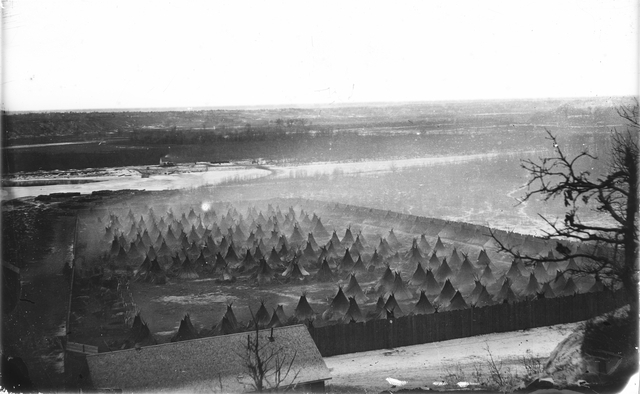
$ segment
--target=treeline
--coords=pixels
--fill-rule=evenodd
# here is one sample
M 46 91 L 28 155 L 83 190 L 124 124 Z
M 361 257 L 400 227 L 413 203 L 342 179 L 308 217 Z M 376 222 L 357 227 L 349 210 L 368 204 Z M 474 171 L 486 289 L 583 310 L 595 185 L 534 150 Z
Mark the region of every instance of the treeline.
M 597 126 L 618 124 L 619 118 L 611 104 L 593 101 L 575 100 L 476 102 L 419 103 L 321 108 L 226 109 L 175 111 L 66 112 L 2 113 L 2 137 L 4 142 L 19 143 L 20 139 L 26 139 L 25 143 L 57 142 L 72 139 L 104 139 L 127 136 L 133 132 L 135 141 L 142 135 L 160 143 L 183 143 L 207 141 L 214 141 L 220 138 L 254 138 L 271 134 L 301 133 L 311 131 L 323 133 L 353 129 L 386 128 L 402 128 L 423 131 L 455 129 L 460 130 L 474 130 L 498 126 L 505 127 L 528 125 L 556 126 L 579 125 Z M 147 131 L 160 134 L 152 137 Z
M 303 123 L 299 123 L 289 126 L 276 125 L 254 126 L 247 124 L 242 127 L 232 127 L 222 126 L 214 128 L 188 129 L 181 129 L 174 127 L 167 129 L 136 129 L 128 133 L 129 140 L 134 143 L 155 144 L 190 145 L 199 144 L 209 144 L 224 141 L 247 141 L 264 140 L 268 138 L 281 137 L 288 135 L 303 135 L 312 133 L 311 126 Z M 334 132 L 332 128 L 325 127 L 313 128 L 313 134 L 322 135 L 330 135 Z

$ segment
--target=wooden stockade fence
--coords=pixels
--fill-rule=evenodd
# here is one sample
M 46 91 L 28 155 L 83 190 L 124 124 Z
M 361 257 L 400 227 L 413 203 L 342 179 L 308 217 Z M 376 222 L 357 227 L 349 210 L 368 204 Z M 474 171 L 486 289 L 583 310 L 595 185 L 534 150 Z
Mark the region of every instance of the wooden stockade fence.
M 595 293 L 578 294 L 571 296 L 507 304 L 501 304 L 480 308 L 470 308 L 462 310 L 422 315 L 410 315 L 401 317 L 392 321 L 384 320 L 372 320 L 362 323 L 339 324 L 320 327 L 310 327 L 309 331 L 323 357 L 359 352 L 428 343 L 479 335 L 520 330 L 566 323 L 582 321 L 613 310 L 626 304 L 622 291 L 614 292 L 604 291 Z

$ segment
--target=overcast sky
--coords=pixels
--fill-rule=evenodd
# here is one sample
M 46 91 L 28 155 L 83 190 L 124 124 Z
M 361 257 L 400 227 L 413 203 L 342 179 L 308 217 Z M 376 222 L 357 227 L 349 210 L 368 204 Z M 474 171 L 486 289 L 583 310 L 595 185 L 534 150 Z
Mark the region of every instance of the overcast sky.
M 637 2 L 624 0 L 474 1 L 329 2 L 235 1 L 53 1 L 3 0 L 3 106 L 10 111 L 62 109 L 180 107 L 408 101 L 638 95 Z

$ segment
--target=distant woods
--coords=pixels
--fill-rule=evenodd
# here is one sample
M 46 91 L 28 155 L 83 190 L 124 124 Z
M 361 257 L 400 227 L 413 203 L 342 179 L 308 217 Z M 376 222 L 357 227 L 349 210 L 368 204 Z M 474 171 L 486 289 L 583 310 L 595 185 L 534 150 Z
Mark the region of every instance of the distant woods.
M 91 139 L 128 138 L 136 141 L 144 139 L 146 143 L 195 144 L 222 139 L 242 139 L 304 133 L 321 134 L 347 131 L 385 133 L 436 133 L 449 132 L 454 133 L 508 131 L 515 129 L 569 125 L 590 127 L 609 126 L 620 122 L 610 101 L 598 99 L 559 100 L 527 100 L 499 101 L 366 104 L 358 106 L 303 108 L 237 109 L 165 111 L 62 112 L 2 113 L 2 139 L 12 144 L 54 142 Z

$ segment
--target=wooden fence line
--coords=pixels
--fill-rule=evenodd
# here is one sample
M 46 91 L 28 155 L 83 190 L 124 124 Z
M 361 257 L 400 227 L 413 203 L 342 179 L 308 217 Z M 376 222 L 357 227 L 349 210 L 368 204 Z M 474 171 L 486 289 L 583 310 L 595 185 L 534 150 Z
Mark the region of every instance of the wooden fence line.
M 320 327 L 309 327 L 309 331 L 323 357 L 352 353 L 413 345 L 494 333 L 514 331 L 565 323 L 582 321 L 613 310 L 626 304 L 623 291 L 611 292 L 605 291 L 596 293 L 577 294 L 573 296 L 546 299 L 510 304 L 501 304 L 479 308 L 471 308 L 455 311 L 443 312 L 425 315 L 410 315 L 391 320 L 373 320 L 362 323 L 338 324 Z

